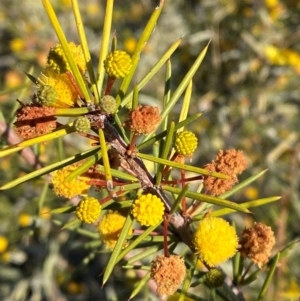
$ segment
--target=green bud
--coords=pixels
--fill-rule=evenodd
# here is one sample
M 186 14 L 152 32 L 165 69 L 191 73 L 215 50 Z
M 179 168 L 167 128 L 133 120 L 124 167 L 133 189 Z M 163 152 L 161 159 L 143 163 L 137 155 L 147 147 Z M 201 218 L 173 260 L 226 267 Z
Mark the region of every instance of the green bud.
M 225 275 L 223 271 L 219 269 L 215 268 L 213 268 L 209 270 L 206 275 L 206 284 L 211 288 L 215 288 L 220 287 L 223 283 L 225 279 Z
M 113 114 L 117 111 L 116 102 L 115 98 L 109 95 L 105 95 L 100 99 L 100 103 L 99 103 L 102 113 L 107 114 Z
M 82 133 L 86 133 L 90 130 L 91 126 L 90 121 L 87 117 L 83 116 L 79 116 L 74 122 L 74 126 L 77 132 Z

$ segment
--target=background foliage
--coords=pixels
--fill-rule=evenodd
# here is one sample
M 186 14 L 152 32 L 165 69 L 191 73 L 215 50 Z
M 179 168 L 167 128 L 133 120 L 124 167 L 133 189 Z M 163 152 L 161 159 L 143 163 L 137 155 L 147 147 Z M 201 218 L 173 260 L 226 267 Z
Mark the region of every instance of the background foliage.
M 243 176 L 247 177 L 268 167 L 268 174 L 233 199 L 239 202 L 272 195 L 282 195 L 282 200 L 253 210 L 253 216 L 236 214 L 230 216 L 241 230 L 254 220 L 264 222 L 273 228 L 277 238 L 276 250 L 280 249 L 289 242 L 300 238 L 299 223 L 300 214 L 299 191 L 299 118 L 300 30 L 299 23 L 300 3 L 294 0 L 285 1 L 267 0 L 263 1 L 205 0 L 201 1 L 183 0 L 167 1 L 156 29 L 143 55 L 136 77 L 136 82 L 142 77 L 170 44 L 184 34 L 182 45 L 172 58 L 174 78 L 172 85 L 174 89 L 201 49 L 211 39 L 208 53 L 194 79 L 194 87 L 190 112 L 203 111 L 203 117 L 190 128 L 200 139 L 200 148 L 193 158 L 194 165 L 201 166 L 214 158 L 218 150 L 232 147 L 244 150 L 252 164 Z M 122 283 L 122 289 L 117 288 L 119 301 L 127 298 L 134 282 L 135 274 L 116 271 L 115 276 L 102 291 L 97 279 L 107 260 L 107 255 L 97 256 L 79 248 L 77 234 L 67 231 L 59 231 L 60 227 L 54 224 L 44 212 L 65 204 L 64 200 L 56 198 L 49 190 L 42 205 L 38 201 L 44 189 L 41 181 L 27 183 L 11 190 L 0 192 L 0 234 L 9 240 L 8 252 L 2 252 L 0 274 L 0 298 L 9 300 L 22 300 L 28 286 L 35 288 L 30 295 L 39 297 L 41 283 L 58 263 L 62 269 L 54 278 L 63 291 L 47 292 L 48 300 L 81 300 L 113 300 L 116 296 L 115 288 Z M 25 83 L 29 84 L 23 71 L 38 75 L 44 65 L 49 48 L 58 42 L 40 1 L 25 1 L 5 0 L 0 2 L 0 90 L 4 91 Z M 156 5 L 156 1 L 116 1 L 113 25 L 117 35 L 119 48 L 132 52 L 145 22 Z M 290 300 L 300 296 L 299 248 L 295 248 L 280 264 L 269 293 L 270 299 Z M 98 55 L 100 44 L 105 1 L 87 0 L 80 6 L 89 46 L 95 59 Z M 28 163 L 19 154 L 1 159 L 0 170 L 1 184 L 20 176 L 30 169 Z M 13 120 L 13 114 L 17 106 L 16 98 L 28 103 L 34 90 L 30 88 L 0 95 L 1 112 L 6 120 Z M 52 1 L 68 40 L 78 42 L 69 0 Z M 141 103 L 160 106 L 164 87 L 164 74 L 162 73 L 149 83 L 140 95 Z M 45 162 L 58 157 L 49 144 L 38 150 Z M 68 137 L 64 144 L 70 154 L 84 146 Z M 78 265 L 88 253 L 91 257 L 87 269 Z M 74 271 L 74 266 L 78 268 L 68 283 L 61 282 L 65 275 Z M 149 296 L 140 296 L 141 300 L 157 300 L 149 290 Z M 174 116 L 182 110 L 178 105 L 173 111 Z M 21 295 L 19 299 L 14 294 L 17 288 Z M 196 294 L 206 294 L 195 290 Z

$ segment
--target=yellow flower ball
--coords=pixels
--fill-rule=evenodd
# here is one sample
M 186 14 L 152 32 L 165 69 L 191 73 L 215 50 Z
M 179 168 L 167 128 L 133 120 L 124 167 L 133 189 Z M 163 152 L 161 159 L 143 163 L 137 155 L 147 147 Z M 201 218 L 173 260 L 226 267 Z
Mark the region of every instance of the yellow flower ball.
M 198 255 L 200 260 L 205 262 L 212 267 L 220 264 L 225 261 L 234 256 L 237 251 L 238 245 L 238 238 L 236 234 L 235 228 L 230 225 L 227 221 L 221 218 L 213 217 L 207 217 L 200 222 L 196 231 L 194 234 L 194 245 L 196 250 L 196 254 Z
M 51 182 L 53 184 L 53 188 L 54 192 L 57 196 L 62 196 L 68 198 L 72 198 L 79 195 L 85 194 L 90 187 L 91 185 L 88 184 L 89 178 L 83 176 L 79 176 L 69 181 L 65 180 L 68 175 L 78 167 L 78 164 L 73 164 L 60 169 L 55 171 L 51 173 L 52 177 Z
M 4 236 L 0 235 L 0 253 L 4 253 L 7 249 L 9 243 L 8 242 L 7 238 Z
M 45 106 L 63 108 L 73 107 L 76 103 L 78 99 L 78 93 L 75 88 L 71 81 L 67 75 L 68 74 L 63 74 L 47 71 L 38 78 L 38 84 L 37 95 L 40 103 Z
M 99 202 L 96 198 L 91 197 L 87 197 L 83 199 L 82 199 L 76 208 L 76 213 L 77 217 L 81 222 L 85 223 L 90 224 L 96 221 L 100 215 L 101 210 L 101 206 Z
M 124 51 L 120 50 L 116 50 L 108 54 L 104 62 L 104 67 L 107 74 L 112 77 L 118 78 L 122 78 L 126 76 L 129 72 L 131 68 L 132 64 L 131 58 L 129 54 L 128 54 Z
M 146 195 L 142 195 L 136 200 L 135 201 L 132 208 L 132 214 L 141 225 L 148 226 L 156 225 L 158 223 L 162 220 L 165 208 L 163 203 L 160 198 L 159 198 L 155 195 L 149 193 Z
M 54 71 L 57 73 L 66 73 L 66 72 L 71 70 L 63 49 L 61 45 L 57 43 L 57 45 L 50 49 L 47 60 L 47 63 L 46 68 L 50 70 Z M 76 45 L 75 43 L 71 42 L 68 45 L 72 56 L 79 69 L 82 74 L 85 73 L 86 69 L 86 65 L 84 56 L 82 50 L 81 45 Z
M 112 250 L 115 246 L 124 225 L 126 218 L 117 211 L 108 211 L 103 217 L 100 222 L 97 228 L 103 241 L 107 248 Z M 132 235 L 132 229 L 130 229 L 128 235 Z M 125 248 L 126 244 L 126 242 L 124 246 Z
M 174 145 L 176 152 L 180 155 L 188 157 L 192 156 L 197 147 L 198 143 L 198 140 L 194 133 L 193 133 L 189 131 L 182 131 L 176 134 Z
M 27 213 L 23 212 L 25 213 L 21 213 L 18 217 L 18 224 L 22 227 L 27 227 L 31 225 L 32 225 L 33 221 L 33 217 Z

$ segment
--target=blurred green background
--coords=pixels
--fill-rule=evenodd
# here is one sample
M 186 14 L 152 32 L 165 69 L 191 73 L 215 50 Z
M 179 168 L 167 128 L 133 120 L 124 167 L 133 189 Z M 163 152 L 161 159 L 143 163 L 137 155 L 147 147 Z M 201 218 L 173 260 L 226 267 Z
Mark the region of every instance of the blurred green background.
M 171 59 L 173 71 L 173 91 L 191 66 L 199 52 L 211 41 L 207 55 L 193 81 L 193 93 L 190 113 L 203 112 L 203 116 L 188 128 L 198 135 L 200 146 L 192 160 L 195 165 L 202 166 L 213 159 L 219 149 L 234 148 L 243 150 L 249 159 L 249 168 L 240 178 L 244 179 L 267 168 L 268 172 L 264 176 L 232 199 L 238 202 L 275 195 L 282 195 L 281 201 L 253 209 L 253 215 L 234 214 L 230 216 L 240 230 L 250 225 L 253 220 L 263 222 L 271 226 L 276 236 L 276 252 L 300 237 L 299 165 L 300 155 L 299 131 L 300 87 L 299 81 L 300 69 L 300 2 L 296 0 L 249 0 L 245 1 L 223 0 L 167 0 L 156 28 L 141 58 L 135 81 L 139 81 L 155 63 L 163 52 L 176 40 L 183 36 L 182 44 Z M 65 200 L 59 199 L 49 191 L 43 204 L 39 203 L 40 195 L 45 192 L 44 181 L 27 182 L 13 189 L 0 192 L 0 250 L 1 254 L 0 271 L 0 300 L 126 300 L 138 275 L 117 271 L 112 281 L 102 291 L 98 277 L 107 261 L 107 254 L 99 256 L 86 250 L 79 250 L 78 243 L 86 240 L 75 233 L 63 231 L 49 219 L 49 210 L 66 204 Z M 27 80 L 24 71 L 37 76 L 44 66 L 49 48 L 58 42 L 40 1 L 1 0 L 0 5 L 0 92 L 27 83 L 28 87 L 8 94 L 0 93 L 1 118 L 0 122 L 1 146 L 7 145 L 8 138 L 4 129 L 4 122 L 13 122 L 13 114 L 18 106 L 16 98 L 28 103 L 36 89 Z M 118 39 L 118 47 L 132 53 L 143 28 L 156 5 L 157 1 L 144 0 L 140 1 L 116 1 L 112 28 Z M 300 282 L 299 247 L 296 247 L 281 261 L 266 300 L 296 300 L 300 295 Z M 105 10 L 105 1 L 87 0 L 79 2 L 91 53 L 96 67 L 101 41 L 102 22 Z M 0 185 L 32 170 L 28 161 L 18 154 L 0 159 Z M 66 35 L 69 41 L 79 42 L 69 0 L 52 0 L 53 4 Z M 146 85 L 140 95 L 140 102 L 161 106 L 164 86 L 164 69 Z M 57 160 L 49 144 L 39 148 L 42 162 Z M 262 276 L 252 286 L 243 290 L 250 300 L 262 283 Z M 67 139 L 65 145 L 72 153 L 84 146 Z M 88 267 L 79 268 L 73 273 L 74 269 L 87 255 L 91 256 Z M 150 287 L 148 295 L 140 296 L 140 300 L 157 300 Z M 195 294 L 205 297 L 205 291 L 201 287 L 193 289 Z M 177 104 L 172 113 L 175 118 L 180 113 L 181 107 Z M 66 274 L 72 274 L 70 281 L 64 281 Z M 122 289 L 115 290 L 122 282 Z

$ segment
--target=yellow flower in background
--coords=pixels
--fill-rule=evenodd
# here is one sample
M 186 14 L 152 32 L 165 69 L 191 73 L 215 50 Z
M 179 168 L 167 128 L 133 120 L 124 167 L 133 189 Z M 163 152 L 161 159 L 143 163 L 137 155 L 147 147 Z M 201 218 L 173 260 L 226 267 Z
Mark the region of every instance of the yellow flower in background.
M 220 264 L 225 261 L 234 256 L 237 251 L 238 245 L 238 238 L 236 234 L 235 228 L 230 225 L 227 221 L 221 218 L 213 217 L 207 217 L 201 220 L 195 233 L 194 234 L 194 243 L 196 251 L 195 253 L 199 256 L 199 259 L 207 264 L 212 267 Z
M 12 52 L 19 52 L 23 50 L 24 50 L 25 46 L 25 40 L 21 38 L 16 38 L 10 41 L 10 45 L 9 45 Z
M 125 39 L 124 43 L 124 47 L 127 52 L 129 53 L 133 53 L 135 49 L 137 44 L 137 40 L 135 38 L 131 37 L 130 37 L 126 39 Z
M 62 196 L 68 198 L 72 198 L 79 195 L 84 194 L 85 194 L 90 187 L 91 185 L 87 184 L 87 181 L 89 181 L 89 178 L 83 176 L 79 176 L 69 181 L 65 180 L 68 175 L 78 167 L 78 164 L 74 164 L 67 166 L 59 170 L 57 170 L 51 173 L 52 177 L 51 182 L 53 185 L 53 189 L 54 193 L 58 196 Z
M 18 224 L 22 227 L 27 227 L 31 225 L 32 225 L 33 221 L 33 217 L 29 214 L 24 212 L 24 213 L 19 214 L 18 219 Z
M 135 201 L 132 207 L 132 214 L 141 225 L 148 226 L 156 225 L 158 223 L 162 220 L 164 212 L 164 205 L 160 198 L 159 198 L 155 195 L 149 193 L 146 195 L 142 195 L 136 200 Z
M 8 239 L 4 236 L 0 235 L 0 253 L 4 253 L 7 249 L 9 244 L 8 241 Z
M 112 250 L 115 246 L 124 225 L 126 218 L 117 211 L 108 211 L 103 217 L 99 223 L 98 227 L 97 228 L 100 234 L 101 238 L 105 244 L 107 248 Z M 132 234 L 132 229 L 128 232 L 128 236 Z

